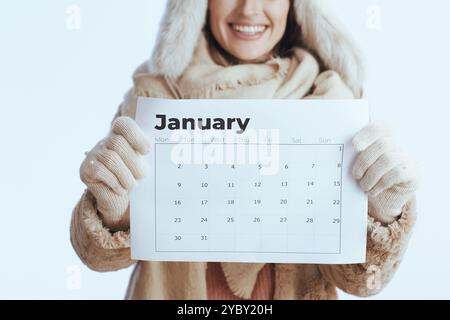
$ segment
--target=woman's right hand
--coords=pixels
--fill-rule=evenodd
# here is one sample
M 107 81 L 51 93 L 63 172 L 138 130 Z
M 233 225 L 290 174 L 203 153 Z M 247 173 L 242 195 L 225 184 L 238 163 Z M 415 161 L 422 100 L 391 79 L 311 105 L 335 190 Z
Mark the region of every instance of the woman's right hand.
M 136 184 L 137 180 L 142 179 L 145 175 L 146 167 L 142 157 L 149 152 L 150 145 L 145 135 L 134 120 L 129 117 L 119 117 L 113 123 L 110 134 L 102 140 L 88 153 L 80 168 L 80 175 L 81 179 L 95 198 L 97 203 L 97 208 L 105 226 L 114 229 L 127 227 L 129 223 L 129 214 L 128 210 L 129 202 L 129 193 Z

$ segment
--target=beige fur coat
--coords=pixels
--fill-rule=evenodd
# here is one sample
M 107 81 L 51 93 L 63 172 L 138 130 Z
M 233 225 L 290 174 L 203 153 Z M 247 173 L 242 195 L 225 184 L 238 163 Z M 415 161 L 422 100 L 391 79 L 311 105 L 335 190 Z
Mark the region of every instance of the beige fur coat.
M 172 29 L 163 32 L 150 63 L 141 65 L 133 75 L 134 86 L 126 95 L 115 117 L 122 116 L 134 117 L 137 96 L 143 96 L 173 99 L 180 98 L 344 98 L 360 97 L 362 93 L 361 64 L 347 39 L 339 44 L 333 43 L 339 55 L 322 57 L 314 47 L 319 35 L 324 42 L 327 26 L 322 30 L 316 30 L 311 36 L 312 26 L 307 26 L 308 20 L 302 20 L 303 31 L 308 28 L 309 42 L 303 39 L 302 43 L 308 44 L 308 50 L 296 50 L 296 59 L 274 59 L 262 66 L 240 66 L 227 69 L 217 65 L 213 55 L 209 54 L 207 43 L 201 32 L 196 35 L 190 56 L 174 65 L 167 62 L 173 52 L 166 49 L 176 43 L 170 36 Z M 71 227 L 71 240 L 76 252 L 84 263 L 93 270 L 104 272 L 118 270 L 134 265 L 126 297 L 132 299 L 206 299 L 206 263 L 196 262 L 156 262 L 134 261 L 130 258 L 130 230 L 109 230 L 104 227 L 97 212 L 95 199 L 87 189 L 73 211 Z M 403 209 L 402 216 L 390 225 L 383 225 L 368 214 L 367 247 L 367 259 L 365 264 L 338 265 L 275 264 L 275 299 L 333 299 L 337 297 L 336 288 L 361 297 L 377 293 L 387 284 L 397 269 L 406 248 L 414 224 L 416 212 L 415 197 Z M 177 28 L 171 21 L 181 13 L 177 10 L 193 10 L 205 4 L 203 0 L 186 0 L 181 1 L 171 0 L 162 28 Z M 325 19 L 320 7 L 307 0 L 296 0 L 297 17 L 308 12 L 318 19 Z M 250 295 L 253 283 L 248 288 L 232 287 L 233 279 L 227 279 L 231 288 L 236 295 L 246 298 Z M 315 52 L 317 60 L 308 52 Z M 332 30 L 334 38 L 338 31 Z M 175 59 L 181 59 L 182 54 Z

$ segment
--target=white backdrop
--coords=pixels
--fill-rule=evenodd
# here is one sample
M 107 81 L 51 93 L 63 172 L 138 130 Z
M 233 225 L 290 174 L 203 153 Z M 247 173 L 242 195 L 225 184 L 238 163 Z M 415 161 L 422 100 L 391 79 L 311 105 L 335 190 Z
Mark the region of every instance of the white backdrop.
M 91 271 L 82 264 L 72 249 L 69 239 L 69 227 L 71 212 L 84 188 L 78 176 L 78 169 L 86 151 L 106 134 L 111 119 L 126 90 L 131 86 L 131 74 L 137 65 L 148 58 L 157 35 L 157 28 L 165 4 L 164 0 L 137 0 L 133 1 L 103 0 L 91 1 L 18 0 L 2 3 L 0 13 L 0 94 L 1 100 L 0 219 L 0 298 L 78 299 L 83 298 L 123 298 L 131 269 L 103 274 Z M 387 0 L 334 0 L 337 12 L 366 52 L 370 69 L 369 95 L 371 102 L 373 118 L 387 120 L 394 128 L 398 141 L 419 161 L 422 183 L 418 196 L 419 217 L 410 245 L 400 269 L 388 287 L 375 298 L 450 298 L 450 253 L 448 249 L 450 216 L 447 208 L 450 174 L 446 166 L 450 161 L 450 152 L 448 148 L 450 106 L 447 98 L 450 48 L 443 32 L 450 29 L 448 15 L 450 5 L 449 1 Z M 343 299 L 354 298 L 341 293 Z M 70 18 L 77 17 L 78 9 L 80 20 Z

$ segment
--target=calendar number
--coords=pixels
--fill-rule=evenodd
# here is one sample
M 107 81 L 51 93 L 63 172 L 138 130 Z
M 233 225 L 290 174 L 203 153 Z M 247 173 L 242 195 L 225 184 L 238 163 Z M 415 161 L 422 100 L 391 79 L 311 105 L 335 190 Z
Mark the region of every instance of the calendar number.
M 314 219 L 312 218 L 307 218 L 306 221 L 306 223 L 310 224 L 314 222 Z

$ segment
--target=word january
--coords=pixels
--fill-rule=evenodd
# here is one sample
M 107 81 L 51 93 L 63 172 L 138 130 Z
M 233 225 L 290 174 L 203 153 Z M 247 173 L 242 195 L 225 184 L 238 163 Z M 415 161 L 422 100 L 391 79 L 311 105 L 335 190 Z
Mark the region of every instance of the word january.
M 192 118 L 184 118 L 180 119 L 176 118 L 169 118 L 168 120 L 166 115 L 157 114 L 156 117 L 160 122 L 160 124 L 155 126 L 155 129 L 160 130 L 164 130 L 167 126 L 167 129 L 171 130 L 188 129 L 194 130 L 197 128 L 201 130 L 209 130 L 213 129 L 218 130 L 229 130 L 233 129 L 233 124 L 236 123 L 240 129 L 236 131 L 239 135 L 240 134 L 244 133 L 249 123 L 250 119 L 249 117 L 244 120 L 240 118 L 229 118 L 225 119 L 221 118 L 213 118 L 215 119 L 208 118 L 204 119 L 200 118 L 196 119 Z

